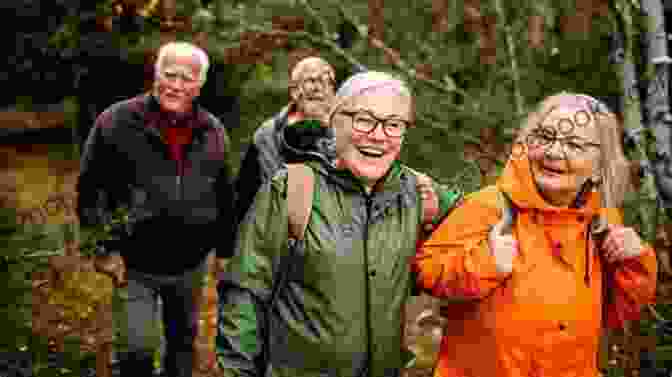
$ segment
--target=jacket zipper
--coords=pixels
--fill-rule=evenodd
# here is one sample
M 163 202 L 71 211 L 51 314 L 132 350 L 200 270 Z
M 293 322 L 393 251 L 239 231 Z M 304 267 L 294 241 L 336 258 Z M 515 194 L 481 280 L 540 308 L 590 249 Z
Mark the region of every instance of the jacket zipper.
M 177 162 L 176 160 L 177 165 L 176 186 L 176 196 L 178 200 L 182 200 L 182 184 L 183 162 L 182 160 L 178 160 Z
M 368 262 L 368 247 L 369 229 L 371 214 L 372 200 L 370 194 L 366 194 L 366 218 L 363 238 L 364 242 L 363 252 L 364 263 L 363 263 L 365 282 L 365 317 L 367 337 L 367 354 L 363 377 L 371 374 L 371 366 L 373 362 L 373 346 L 371 337 L 373 332 L 371 324 L 371 306 L 369 276 L 370 272 Z

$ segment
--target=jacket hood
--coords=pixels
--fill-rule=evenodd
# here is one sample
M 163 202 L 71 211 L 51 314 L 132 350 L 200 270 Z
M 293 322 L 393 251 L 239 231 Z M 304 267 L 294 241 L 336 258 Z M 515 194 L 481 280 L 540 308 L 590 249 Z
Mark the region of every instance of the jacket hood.
M 572 213 L 588 215 L 593 215 L 598 213 L 600 209 L 600 194 L 596 191 L 589 191 L 584 193 L 580 201 L 578 208 L 570 208 L 556 207 L 547 202 L 540 194 L 534 181 L 531 170 L 530 162 L 527 153 L 520 146 L 522 153 L 512 153 L 508 161 L 502 174 L 497 181 L 496 184 L 499 190 L 507 194 L 517 207 L 523 209 L 535 209 L 543 211 Z

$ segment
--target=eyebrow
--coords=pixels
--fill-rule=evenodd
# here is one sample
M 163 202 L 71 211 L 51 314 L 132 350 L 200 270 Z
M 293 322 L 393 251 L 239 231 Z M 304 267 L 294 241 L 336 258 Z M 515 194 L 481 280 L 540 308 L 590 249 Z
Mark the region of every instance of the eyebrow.
M 364 112 L 369 113 L 369 114 L 379 118 L 387 119 L 391 118 L 409 121 L 409 120 L 402 116 L 397 114 L 378 114 L 370 110 L 363 108 L 355 108 L 353 109 L 344 109 L 344 111 L 349 112 Z

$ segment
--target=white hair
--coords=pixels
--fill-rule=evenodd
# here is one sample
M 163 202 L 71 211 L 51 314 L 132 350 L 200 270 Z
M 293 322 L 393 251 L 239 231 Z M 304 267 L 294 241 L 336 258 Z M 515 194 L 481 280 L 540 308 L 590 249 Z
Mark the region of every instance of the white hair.
M 170 42 L 165 44 L 160 48 L 155 65 L 155 72 L 158 76 L 165 58 L 170 52 L 178 56 L 196 56 L 199 62 L 200 68 L 199 77 L 199 81 L 202 86 L 205 83 L 209 66 L 209 59 L 206 52 L 198 46 L 188 42 Z

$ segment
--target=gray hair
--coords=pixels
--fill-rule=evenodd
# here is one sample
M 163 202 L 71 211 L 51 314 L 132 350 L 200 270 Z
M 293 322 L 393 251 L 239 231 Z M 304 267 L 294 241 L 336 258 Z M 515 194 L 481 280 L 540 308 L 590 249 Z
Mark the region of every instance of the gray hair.
M 380 90 L 391 91 L 411 99 L 411 116 L 415 118 L 415 103 L 413 94 L 405 81 L 389 73 L 380 71 L 366 71 L 352 75 L 340 86 L 335 95 L 336 97 L 331 109 L 329 119 L 346 101 L 363 94 L 372 91 Z
M 578 105 L 584 108 L 592 115 L 595 126 L 598 132 L 598 137 L 600 145 L 599 170 L 601 181 L 599 185 L 601 193 L 605 198 L 611 207 L 621 207 L 624 201 L 625 193 L 633 187 L 630 179 L 629 162 L 624 153 L 622 142 L 622 125 L 614 113 L 602 102 L 588 95 L 563 91 L 545 98 L 524 120 L 515 142 L 519 144 L 524 143 L 527 136 L 537 127 L 544 116 L 555 108 L 567 105 Z
M 199 62 L 200 68 L 199 77 L 199 81 L 202 86 L 205 82 L 207 77 L 207 72 L 209 68 L 209 59 L 207 53 L 201 48 L 189 42 L 169 42 L 160 47 L 155 65 L 155 73 L 158 75 L 163 64 L 165 57 L 170 53 L 181 56 L 196 56 Z

